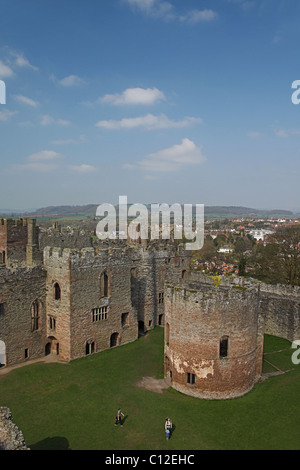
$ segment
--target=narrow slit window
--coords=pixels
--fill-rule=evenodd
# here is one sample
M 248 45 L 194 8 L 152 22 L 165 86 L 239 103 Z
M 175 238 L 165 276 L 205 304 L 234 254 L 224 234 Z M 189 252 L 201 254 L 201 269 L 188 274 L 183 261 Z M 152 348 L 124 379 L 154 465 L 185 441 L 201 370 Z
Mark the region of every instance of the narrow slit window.
M 224 358 L 228 356 L 228 336 L 223 336 L 220 341 L 220 358 Z
M 56 282 L 54 285 L 54 299 L 56 300 L 60 300 L 61 296 L 61 289 L 58 283 Z
M 100 281 L 100 297 L 109 297 L 110 293 L 109 292 L 109 278 L 106 272 L 104 272 L 101 274 Z

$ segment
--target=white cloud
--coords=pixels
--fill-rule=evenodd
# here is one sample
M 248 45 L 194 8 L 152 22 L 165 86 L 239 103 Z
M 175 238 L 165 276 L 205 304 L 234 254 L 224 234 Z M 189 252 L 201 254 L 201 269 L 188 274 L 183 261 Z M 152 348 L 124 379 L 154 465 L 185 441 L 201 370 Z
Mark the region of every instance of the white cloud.
M 38 72 L 39 68 L 30 63 L 30 61 L 26 58 L 22 52 L 16 51 L 7 46 L 4 46 L 4 50 L 8 53 L 10 57 L 8 60 L 11 66 L 16 66 L 20 68 L 28 68 Z
M 261 137 L 263 135 L 260 132 L 256 131 L 249 131 L 247 135 L 252 138 L 255 139 L 257 139 Z
M 145 14 L 149 16 L 156 17 L 161 17 L 167 20 L 174 18 L 173 7 L 169 2 L 158 0 L 124 0 L 132 7 L 143 12 Z
M 167 21 L 173 20 L 177 20 L 191 24 L 196 24 L 202 22 L 207 22 L 212 20 L 217 17 L 217 13 L 210 9 L 198 10 L 192 10 L 188 11 L 185 15 L 179 15 L 175 10 L 172 4 L 168 2 L 161 0 L 125 0 L 131 7 L 135 9 L 140 11 L 148 16 L 162 18 Z
M 29 68 L 33 70 L 38 71 L 38 67 L 32 65 L 26 57 L 24 57 L 24 55 L 19 53 L 11 52 L 11 53 L 15 58 L 15 63 L 18 67 L 22 67 Z
M 189 12 L 185 15 L 179 17 L 180 21 L 189 23 L 194 24 L 196 24 L 202 22 L 208 22 L 213 20 L 217 18 L 217 13 L 210 9 L 205 9 L 203 10 L 193 10 Z
M 43 115 L 45 116 L 42 116 L 41 122 L 40 122 L 42 126 L 48 125 L 52 123 L 54 121 L 52 117 L 48 115 Z
M 27 97 L 23 95 L 14 95 L 14 98 L 18 101 L 24 104 L 26 104 L 32 107 L 36 107 L 40 104 L 36 101 L 32 100 L 32 99 Z
M 84 80 L 80 77 L 76 75 L 70 75 L 61 79 L 57 79 L 54 75 L 51 75 L 50 78 L 53 81 L 64 87 L 71 87 L 80 85 L 84 83 Z
M 64 155 L 60 153 L 56 152 L 52 150 L 41 150 L 41 151 L 31 154 L 27 156 L 24 163 L 11 165 L 11 169 L 19 171 L 31 171 L 47 173 L 58 169 L 61 171 L 65 170 L 70 170 L 76 172 L 80 174 L 87 174 L 93 172 L 97 170 L 97 168 L 91 165 L 86 164 L 74 165 L 67 165 L 64 161 Z
M 52 116 L 48 115 L 43 115 L 41 119 L 40 124 L 44 126 L 49 125 L 53 123 L 55 123 L 62 126 L 66 126 L 70 124 L 70 121 L 66 120 L 60 119 L 55 120 Z
M 57 145 L 67 144 L 74 143 L 78 142 L 74 139 L 59 139 L 61 140 L 56 140 L 52 141 L 52 144 Z
M 32 154 L 27 157 L 27 160 L 32 162 L 35 161 L 40 161 L 53 160 L 57 159 L 62 158 L 62 154 L 58 153 L 54 151 L 48 150 L 42 150 L 42 151 Z
M 7 109 L 2 110 L 4 111 L 0 111 L 0 121 L 8 121 L 15 113 L 14 111 L 10 111 Z
M 12 168 L 16 170 L 29 170 L 41 172 L 48 172 L 57 169 L 59 165 L 59 161 L 63 156 L 62 154 L 49 150 L 44 150 L 27 156 L 25 163 L 21 164 L 12 165 Z
M 64 126 L 68 126 L 70 123 L 70 121 L 61 119 L 58 119 L 57 122 L 57 124 Z
M 186 117 L 180 121 L 173 121 L 168 118 L 163 114 L 156 116 L 152 114 L 148 114 L 144 116 L 133 118 L 124 118 L 118 121 L 114 120 L 105 120 L 97 122 L 94 126 L 98 127 L 112 130 L 121 129 L 126 129 L 143 128 L 147 130 L 163 129 L 172 128 L 178 128 L 187 127 L 193 124 L 202 122 L 201 118 Z
M 151 105 L 161 100 L 165 99 L 165 94 L 156 88 L 149 88 L 145 89 L 141 88 L 128 88 L 120 94 L 107 94 L 99 101 L 104 102 L 111 103 L 114 105 Z
M 76 165 L 70 166 L 70 169 L 79 173 L 90 173 L 94 171 L 96 171 L 96 167 L 95 167 L 91 165 L 86 164 L 82 164 L 80 165 Z
M 56 140 L 52 141 L 52 144 L 57 145 L 72 144 L 76 144 L 80 142 L 85 142 L 86 140 L 85 136 L 82 133 L 79 138 L 78 140 L 74 139 L 64 139 Z
M 7 78 L 13 76 L 14 74 L 13 70 L 9 66 L 5 64 L 0 60 L 0 79 Z
M 275 132 L 277 136 L 282 138 L 286 138 L 292 135 L 300 135 L 300 130 L 296 129 L 284 130 L 286 129 L 280 129 Z
M 133 168 L 140 169 L 146 172 L 172 172 L 181 170 L 184 166 L 193 165 L 197 165 L 203 163 L 206 159 L 202 152 L 202 148 L 197 146 L 194 142 L 187 138 L 184 138 L 181 143 L 154 153 L 147 155 L 146 157 L 134 164 L 128 164 L 124 165 L 124 168 Z M 150 179 L 149 174 L 147 179 Z

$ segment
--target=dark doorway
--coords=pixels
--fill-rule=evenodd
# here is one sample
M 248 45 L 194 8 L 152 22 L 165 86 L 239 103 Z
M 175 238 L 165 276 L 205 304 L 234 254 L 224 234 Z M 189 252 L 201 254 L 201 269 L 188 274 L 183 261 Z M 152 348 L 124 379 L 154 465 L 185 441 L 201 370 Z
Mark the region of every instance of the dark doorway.
M 119 345 L 120 339 L 119 333 L 116 332 L 112 334 L 110 338 L 110 347 L 114 347 Z

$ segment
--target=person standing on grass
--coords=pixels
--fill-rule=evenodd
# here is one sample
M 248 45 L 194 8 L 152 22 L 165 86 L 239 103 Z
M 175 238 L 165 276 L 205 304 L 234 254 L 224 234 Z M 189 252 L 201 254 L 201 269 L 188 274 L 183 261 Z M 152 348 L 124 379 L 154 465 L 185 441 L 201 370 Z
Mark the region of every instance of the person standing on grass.
M 124 415 L 121 410 L 121 408 L 119 408 L 117 412 L 116 420 L 115 425 L 115 427 L 118 423 L 122 426 L 123 426 L 121 418 L 122 415 L 124 418 Z

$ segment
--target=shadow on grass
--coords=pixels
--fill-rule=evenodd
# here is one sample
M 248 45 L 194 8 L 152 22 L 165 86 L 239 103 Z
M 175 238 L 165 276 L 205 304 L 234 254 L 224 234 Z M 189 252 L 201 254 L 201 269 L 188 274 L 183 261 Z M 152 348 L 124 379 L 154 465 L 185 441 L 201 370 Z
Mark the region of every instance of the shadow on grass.
M 57 436 L 58 437 L 47 438 L 36 443 L 28 446 L 31 450 L 71 450 L 69 446 L 69 442 L 66 438 Z
M 128 417 L 128 415 L 126 415 L 123 417 L 122 424 L 123 426 L 125 422 Z

